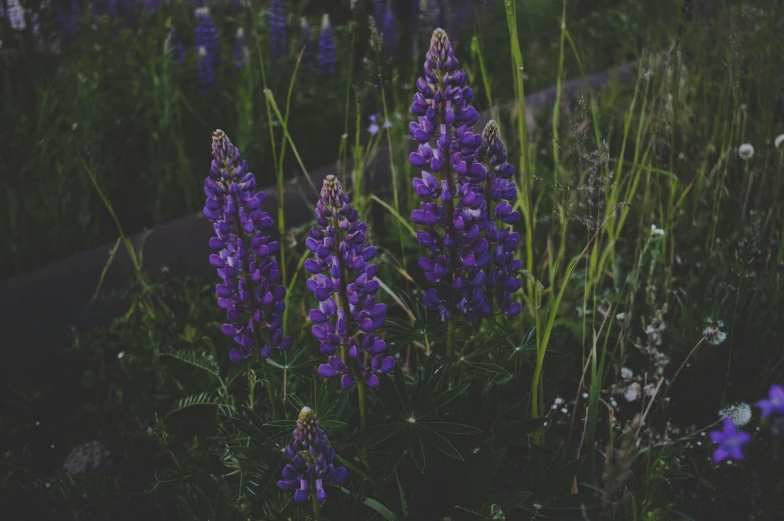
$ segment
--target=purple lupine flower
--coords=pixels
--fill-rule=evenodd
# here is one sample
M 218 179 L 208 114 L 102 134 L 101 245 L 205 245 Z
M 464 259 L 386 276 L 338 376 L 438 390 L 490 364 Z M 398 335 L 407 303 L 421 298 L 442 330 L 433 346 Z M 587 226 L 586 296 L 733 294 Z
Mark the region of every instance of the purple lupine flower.
M 24 10 L 20 4 L 19 0 L 8 0 L 7 14 L 11 28 L 18 31 L 22 31 L 26 29 L 26 23 Z
M 385 4 L 384 0 L 372 0 L 372 16 L 375 22 L 377 27 L 381 27 L 382 22 L 385 8 Z
M 283 335 L 283 317 L 286 289 L 282 284 L 277 262 L 273 256 L 280 246 L 270 236 L 274 221 L 260 208 L 266 197 L 264 192 L 257 189 L 255 176 L 248 171 L 247 163 L 241 158 L 239 150 L 233 145 L 223 131 L 217 130 L 213 133 L 212 144 L 213 157 L 209 175 L 205 180 L 206 204 L 202 212 L 213 224 L 216 236 L 210 239 L 210 246 L 216 253 L 209 257 L 223 283 L 216 286 L 219 307 L 226 310 L 227 322 L 222 325 L 223 334 L 232 337 L 239 346 L 231 350 L 230 359 L 236 363 L 251 356 L 253 347 L 260 347 L 261 356 L 268 357 L 272 348 L 283 350 L 291 346 L 293 338 Z
M 334 174 L 325 178 L 315 213 L 317 225 L 312 228 L 305 245 L 315 256 L 305 261 L 304 268 L 314 276 L 307 281 L 307 286 L 319 303 L 319 307 L 310 311 L 313 335 L 319 340 L 321 353 L 329 356 L 329 363 L 319 366 L 320 375 L 327 378 L 342 374 L 342 388 L 349 389 L 358 378 L 373 389 L 381 385 L 378 376 L 394 368 L 394 357 L 383 357 L 387 344 L 374 333 L 385 323 L 386 305 L 376 302 L 375 295 L 381 285 L 374 277 L 377 270 L 376 264 L 367 264 L 375 257 L 376 249 L 372 246 L 365 247 L 366 225 L 359 218 Z M 348 349 L 345 361 L 334 355 L 340 346 Z
M 116 19 L 118 16 L 118 9 L 117 0 L 105 0 L 104 8 L 110 19 Z
M 319 75 L 333 75 L 335 72 L 335 64 L 336 60 L 335 53 L 335 42 L 328 14 L 324 14 L 322 20 L 321 28 L 319 38 L 318 61 L 318 68 Z
M 148 12 L 152 13 L 156 13 L 160 6 L 160 0 L 145 0 L 145 7 Z
M 740 461 L 744 459 L 743 450 L 743 446 L 751 440 L 751 435 L 738 429 L 730 418 L 724 418 L 723 425 L 723 430 L 709 432 L 712 441 L 718 445 L 713 454 L 713 459 L 714 463 L 718 463 L 728 458 Z
M 303 59 L 306 66 L 313 69 L 314 63 L 314 45 L 312 31 L 306 17 L 301 17 L 301 33 L 302 47 L 304 48 Z
M 205 96 L 211 92 L 215 77 L 215 73 L 212 60 L 209 53 L 204 45 L 197 47 L 197 63 L 199 79 L 201 84 L 200 95 Z
M 466 73 L 459 69 L 459 62 L 454 56 L 447 34 L 441 29 L 435 29 L 424 66 L 424 77 L 419 77 L 411 111 L 419 120 L 410 124 L 408 129 L 419 146 L 409 157 L 411 165 L 422 170 L 422 177 L 413 179 L 413 188 L 422 200 L 421 209 L 412 212 L 412 221 L 426 228 L 418 232 L 417 241 L 429 253 L 418 260 L 427 280 L 434 285 L 425 293 L 424 302 L 427 308 L 438 311 L 443 321 L 449 321 L 455 312 L 468 319 L 480 317 L 491 312 L 485 292 L 485 275 L 483 269 L 490 259 L 489 243 L 482 233 L 488 219 L 480 185 L 486 176 L 485 168 L 473 158 L 482 140 L 480 135 L 471 133 L 479 115 L 470 104 L 473 98 L 473 91 L 466 85 Z
M 293 432 L 294 441 L 284 451 L 292 462 L 285 465 L 282 472 L 283 479 L 278 482 L 279 488 L 285 491 L 295 491 L 294 498 L 296 502 L 303 504 L 308 502 L 311 493 L 315 494 L 316 500 L 323 505 L 328 496 L 323 488 L 324 484 L 338 485 L 344 481 L 348 473 L 345 467 L 334 467 L 335 450 L 329 445 L 328 439 L 313 411 L 308 407 L 303 407 L 297 421 L 297 426 Z
M 482 142 L 476 153 L 476 160 L 482 163 L 487 174 L 483 189 L 488 220 L 485 230 L 485 235 L 489 241 L 492 262 L 487 265 L 486 272 L 487 295 L 491 310 L 494 305 L 498 305 L 502 312 L 510 316 L 514 316 L 522 311 L 522 304 L 512 300 L 512 294 L 519 290 L 523 284 L 518 274 L 523 264 L 515 256 L 519 241 L 519 233 L 513 231 L 511 227 L 504 224 L 514 224 L 520 220 L 520 213 L 513 210 L 513 203 L 517 196 L 515 183 L 509 179 L 514 175 L 514 168 L 507 160 L 504 144 L 500 137 L 500 133 L 497 123 L 491 119 L 486 125 L 482 135 Z
M 77 33 L 77 26 L 81 15 L 81 11 L 78 3 L 75 1 L 71 4 L 69 10 L 59 5 L 57 7 L 57 16 L 60 27 L 60 40 L 66 45 L 71 43 L 76 39 Z
M 244 64 L 245 60 L 246 50 L 245 42 L 244 29 L 240 27 L 237 30 L 235 35 L 234 50 L 235 68 L 242 68 Z
M 382 18 L 380 28 L 381 26 L 384 45 L 389 55 L 393 55 L 395 54 L 397 39 L 394 14 L 390 5 L 387 5 Z
M 284 9 L 282 0 L 272 0 L 269 9 L 269 28 L 271 47 L 271 54 L 274 60 L 285 56 L 287 49 L 287 37 L 286 14 Z
M 197 50 L 204 46 L 206 51 L 208 60 L 210 61 L 213 72 L 219 67 L 222 62 L 220 55 L 220 44 L 216 26 L 210 14 L 209 8 L 205 7 L 198 7 L 195 12 L 198 24 L 195 30 L 195 47 Z
M 784 416 L 784 389 L 781 385 L 773 384 L 769 390 L 769 395 L 768 399 L 759 400 L 755 405 L 761 409 L 762 409 L 762 418 L 764 419 L 772 415 Z
M 168 34 L 164 44 L 164 52 L 168 55 L 175 61 L 183 65 L 185 61 L 184 47 L 175 28 L 172 28 Z

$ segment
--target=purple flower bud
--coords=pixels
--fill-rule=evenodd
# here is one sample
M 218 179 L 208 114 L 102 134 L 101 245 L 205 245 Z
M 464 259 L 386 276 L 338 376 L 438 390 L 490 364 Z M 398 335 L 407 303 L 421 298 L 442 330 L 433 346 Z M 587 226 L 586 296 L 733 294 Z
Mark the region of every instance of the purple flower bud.
M 322 19 L 321 29 L 319 38 L 318 61 L 318 69 L 319 75 L 334 75 L 336 59 L 335 50 L 335 40 L 330 22 L 329 15 L 325 14 Z
M 296 502 L 303 504 L 309 502 L 311 493 L 315 494 L 315 500 L 322 504 L 326 501 L 327 497 L 323 484 L 340 485 L 348 475 L 345 467 L 334 467 L 335 452 L 329 444 L 328 439 L 313 411 L 309 407 L 305 407 L 301 410 L 293 436 L 294 440 L 284 451 L 292 462 L 284 466 L 282 473 L 283 480 L 279 481 L 278 485 L 281 490 L 295 492 L 294 498 Z

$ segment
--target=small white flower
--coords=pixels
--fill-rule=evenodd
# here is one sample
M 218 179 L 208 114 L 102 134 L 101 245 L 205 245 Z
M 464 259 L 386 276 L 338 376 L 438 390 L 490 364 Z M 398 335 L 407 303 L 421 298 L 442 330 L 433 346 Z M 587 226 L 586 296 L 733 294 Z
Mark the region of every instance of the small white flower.
M 560 397 L 556 397 L 555 401 L 555 405 L 557 406 L 563 404 L 564 402 L 564 400 Z
M 741 145 L 738 150 L 740 157 L 745 160 L 749 160 L 753 158 L 754 152 L 754 147 L 750 144 L 746 143 Z
M 207 51 L 205 46 L 199 46 L 197 50 L 197 53 L 199 57 L 206 57 L 207 55 Z
M 126 352 L 122 351 L 118 353 L 117 356 L 118 359 L 122 359 L 124 357 L 125 353 Z
M 752 415 L 751 407 L 748 403 L 743 402 L 731 405 L 724 408 L 719 411 L 719 416 L 722 418 L 730 418 L 736 426 L 740 427 L 746 425 L 751 421 Z
M 40 421 L 36 421 L 35 424 L 36 426 L 40 426 Z
M 626 367 L 622 367 L 621 370 L 621 377 L 625 380 L 630 380 L 633 378 L 633 374 L 632 370 Z
M 562 407 L 564 408 L 561 408 L 561 412 L 564 413 L 568 413 L 568 409 L 566 407 Z
M 725 341 L 727 336 L 726 332 L 721 330 L 724 326 L 724 322 L 720 320 L 707 319 L 706 326 L 703 331 L 703 335 L 709 344 L 714 345 L 719 345 Z
M 46 481 L 45 486 L 47 489 L 51 487 L 51 485 L 48 481 L 47 483 Z
M 654 236 L 664 236 L 665 234 L 664 230 L 660 228 L 658 228 L 655 224 L 651 224 L 651 235 Z
M 784 134 L 780 134 L 775 138 L 774 143 L 775 147 L 778 148 L 784 148 Z
M 637 382 L 633 382 L 626 388 L 623 394 L 624 398 L 629 402 L 636 401 L 640 397 L 641 391 L 641 385 Z
M 589 397 L 589 393 L 585 392 L 583 392 L 582 395 L 583 398 L 586 399 Z

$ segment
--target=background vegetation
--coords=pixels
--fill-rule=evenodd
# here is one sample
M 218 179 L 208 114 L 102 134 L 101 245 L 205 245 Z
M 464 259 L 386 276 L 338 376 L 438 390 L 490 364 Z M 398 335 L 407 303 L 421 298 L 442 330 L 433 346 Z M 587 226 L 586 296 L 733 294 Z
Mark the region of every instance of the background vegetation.
M 273 150 L 280 158 L 283 116 L 268 115 L 262 70 L 279 111 L 289 112 L 288 129 L 306 168 L 353 156 L 356 166 L 344 181 L 379 247 L 379 277 L 390 289 L 381 293 L 391 311 L 384 335 L 400 364 L 369 399 L 369 428 L 360 431 L 354 396 L 319 378 L 314 369 L 322 361 L 306 315 L 311 303 L 303 289 L 304 230 L 292 230 L 287 246 L 287 332 L 296 338 L 292 350 L 272 360 L 269 381 L 264 380 L 260 360 L 231 365 L 211 281 L 165 273 L 143 276 L 128 292 L 135 302 L 126 315 L 103 328 L 72 332 L 52 358 L 63 378 L 47 382 L 27 374 L 5 384 L 0 420 L 5 457 L 0 460 L 0 507 L 22 519 L 308 519 L 311 513 L 276 488 L 287 442 L 300 406 L 313 406 L 350 476 L 342 491 L 332 488 L 321 519 L 780 519 L 784 511 L 781 440 L 751 405 L 784 379 L 782 309 L 784 151 L 773 143 L 784 130 L 784 9 L 774 0 L 713 5 L 710 16 L 684 16 L 683 3 L 508 1 L 489 2 L 455 38 L 480 109 L 494 101 L 510 103 L 496 112 L 520 188 L 521 231 L 526 279 L 522 315 L 493 324 L 462 324 L 457 358 L 444 358 L 444 326 L 423 310 L 416 240 L 402 223 L 416 204 L 406 159 L 408 108 L 428 35 L 420 35 L 418 56 L 407 54 L 403 7 L 398 14 L 399 54 L 378 53 L 367 43 L 369 3 L 339 4 L 331 14 L 344 67 L 326 82 L 302 67 L 296 75 L 290 105 L 285 100 L 295 67 L 295 35 L 288 58 L 273 64 L 267 53 L 265 3 L 252 2 L 246 15 L 251 59 L 240 70 L 227 63 L 211 96 L 200 98 L 191 49 L 186 66 L 177 70 L 162 49 L 169 25 L 175 24 L 187 45 L 193 22 L 189 5 L 175 2 L 133 26 L 83 20 L 79 38 L 56 55 L 39 54 L 32 35 L 2 26 L 4 82 L 2 143 L 15 153 L 3 155 L 4 271 L 11 274 L 112 237 L 115 232 L 85 170 L 93 172 L 124 225 L 131 229 L 200 209 L 212 128 L 223 128 L 237 144 L 263 187 L 277 182 Z M 527 92 L 631 59 L 639 60 L 636 81 L 537 114 L 529 133 L 522 133 L 521 87 Z M 713 464 L 707 431 L 714 429 L 728 415 L 753 435 L 743 462 Z M 391 145 L 398 184 L 378 194 L 363 189 L 363 160 L 379 143 Z M 68 472 L 61 467 L 74 446 L 100 439 L 95 472 Z M 316 26 L 322 10 L 303 1 L 288 14 L 291 27 L 301 12 Z M 373 137 L 366 129 L 372 113 L 394 124 Z M 214 8 L 224 34 L 231 34 L 238 20 Z M 300 171 L 290 147 L 281 173 L 285 177 Z M 275 392 L 277 412 L 266 404 L 267 385 Z M 739 154 L 741 144 L 753 144 L 753 156 Z

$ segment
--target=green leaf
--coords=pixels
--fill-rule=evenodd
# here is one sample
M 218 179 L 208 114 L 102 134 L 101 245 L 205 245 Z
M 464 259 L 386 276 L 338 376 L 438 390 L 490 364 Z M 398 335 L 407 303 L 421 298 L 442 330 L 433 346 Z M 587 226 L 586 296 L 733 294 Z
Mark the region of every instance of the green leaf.
M 229 497 L 228 486 L 225 480 L 219 486 L 215 509 L 215 521 L 231 521 L 231 507 Z
M 223 400 L 219 396 L 215 396 L 205 391 L 204 393 L 191 395 L 179 400 L 177 404 L 168 414 L 172 414 L 189 407 L 201 405 L 207 405 L 214 406 L 223 404 Z
M 343 422 L 335 420 L 324 420 L 319 422 L 323 428 L 334 430 L 339 429 L 345 427 L 346 424 Z
M 282 428 L 296 428 L 296 420 L 273 420 L 264 424 L 265 427 Z
M 408 516 L 409 513 L 404 491 L 398 475 L 397 470 L 395 470 L 395 476 L 397 482 L 403 516 Z
M 417 416 L 423 417 L 443 407 L 459 396 L 461 394 L 469 387 L 469 383 L 464 385 L 451 389 L 441 394 L 428 404 L 421 414 Z
M 198 519 L 194 513 L 190 506 L 187 502 L 182 496 L 177 496 L 177 508 L 180 521 L 198 521 Z
M 434 431 L 423 427 L 421 427 L 416 431 L 422 433 L 425 438 L 439 450 L 451 457 L 458 460 L 463 461 L 463 458 L 451 442 L 441 435 Z
M 407 424 L 403 422 L 399 422 L 389 425 L 380 425 L 367 428 L 357 432 L 348 438 L 342 445 L 346 446 L 361 445 L 365 450 L 382 442 L 402 429 Z
M 203 354 L 191 349 L 176 349 L 161 353 L 161 356 L 169 356 L 203 370 L 214 376 L 219 378 L 219 368 L 217 362 L 216 362 Z
M 526 491 L 515 491 L 513 492 L 506 492 L 491 496 L 494 503 L 498 505 L 504 512 L 508 512 L 518 507 L 532 497 L 534 493 Z
M 378 486 L 377 481 L 373 479 L 370 475 L 366 473 L 356 466 L 349 461 L 339 455 L 340 454 L 335 453 L 335 457 L 345 466 L 354 473 L 360 476 L 366 480 L 374 486 Z
M 497 374 L 503 376 L 511 376 L 511 373 L 502 367 L 495 364 L 490 363 L 478 362 L 471 362 L 463 359 L 463 364 L 481 370 L 486 371 Z
M 370 508 L 380 515 L 387 521 L 397 521 L 397 516 L 388 508 L 379 502 L 373 499 L 365 497 L 363 500 L 363 503 Z M 350 495 L 351 493 L 349 490 L 343 487 L 340 487 L 340 490 L 346 494 Z
M 448 422 L 420 422 L 419 425 L 420 425 L 438 432 L 450 434 L 460 434 L 465 435 L 478 434 L 482 432 L 482 430 L 466 425 Z
M 424 473 L 426 461 L 425 456 L 424 449 L 421 437 L 414 432 L 412 438 L 409 443 L 413 458 L 416 465 L 420 472 Z
M 370 198 L 374 201 L 379 204 L 390 212 L 409 232 L 413 238 L 417 237 L 416 231 L 412 228 L 407 219 L 403 218 L 393 207 L 376 196 L 371 194 Z

